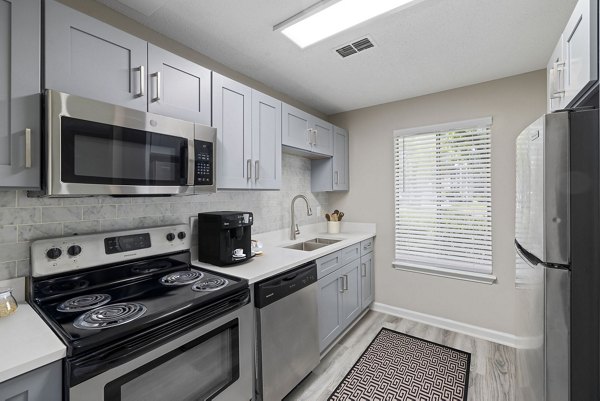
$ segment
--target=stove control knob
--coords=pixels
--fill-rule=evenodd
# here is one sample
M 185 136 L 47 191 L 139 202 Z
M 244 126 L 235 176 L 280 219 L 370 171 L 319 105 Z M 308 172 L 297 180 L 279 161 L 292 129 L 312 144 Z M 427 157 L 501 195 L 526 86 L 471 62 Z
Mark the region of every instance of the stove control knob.
M 170 242 L 174 240 L 175 238 L 175 234 L 171 233 L 169 233 L 166 235 L 166 239 Z
M 59 258 L 62 254 L 62 252 L 60 248 L 58 248 L 54 247 L 56 248 L 51 248 L 46 252 L 46 256 L 50 259 L 52 259 L 54 260 Z
M 77 245 L 73 245 L 69 247 L 67 251 L 68 255 L 72 256 L 76 256 L 80 254 L 81 252 L 81 247 Z
M 185 239 L 186 237 L 186 233 L 182 231 L 178 233 L 177 237 L 181 240 Z

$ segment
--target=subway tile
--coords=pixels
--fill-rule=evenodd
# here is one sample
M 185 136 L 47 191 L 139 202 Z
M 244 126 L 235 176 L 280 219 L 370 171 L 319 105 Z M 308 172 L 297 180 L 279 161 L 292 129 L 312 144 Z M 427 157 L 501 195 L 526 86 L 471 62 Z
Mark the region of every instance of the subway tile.
M 99 220 L 115 218 L 117 217 L 117 205 L 99 205 L 97 206 L 87 206 L 83 207 L 83 220 Z
M 30 275 L 31 273 L 30 259 L 25 259 L 27 260 L 20 260 L 16 262 L 16 277 L 25 277 Z
M 35 240 L 49 238 L 58 237 L 62 236 L 63 232 L 63 223 L 48 223 L 46 224 L 24 225 L 20 225 L 18 228 L 18 241 L 21 242 L 33 241 Z
M 4 262 L 20 260 L 27 259 L 29 256 L 29 252 L 30 244 L 26 242 L 22 243 L 4 244 L 0 244 L 0 262 Z
M 0 243 L 13 243 L 17 242 L 17 226 L 1 226 L 0 229 Z
M 85 221 L 67 222 L 63 223 L 63 236 L 80 235 L 96 233 L 101 231 L 101 222 L 96 220 L 88 220 L 90 221 Z
M 90 197 L 86 197 L 64 198 L 63 201 L 63 206 L 74 206 L 93 205 L 97 205 L 101 202 L 97 196 L 91 196 Z
M 117 206 L 117 218 L 128 218 L 150 216 L 170 214 L 171 209 L 171 205 L 167 203 L 162 203 L 160 204 L 147 204 L 125 205 L 121 205 Z
M 103 196 L 99 196 L 98 199 L 100 204 L 122 205 L 127 204 L 131 204 L 134 198 L 128 197 L 123 197 Z
M 82 220 L 82 207 L 78 206 L 70 206 L 66 207 L 42 207 L 42 220 L 44 223 L 49 222 L 62 222 Z
M 40 223 L 40 208 L 35 207 L 33 208 L 0 208 L 0 225 L 30 224 Z
M 4 262 L 0 263 L 0 280 L 6 280 L 11 279 L 16 277 L 16 263 L 15 261 L 11 261 L 9 262 Z
M 12 190 L 13 191 L 0 191 L 0 207 L 4 208 L 5 207 L 15 207 L 16 205 L 16 191 Z

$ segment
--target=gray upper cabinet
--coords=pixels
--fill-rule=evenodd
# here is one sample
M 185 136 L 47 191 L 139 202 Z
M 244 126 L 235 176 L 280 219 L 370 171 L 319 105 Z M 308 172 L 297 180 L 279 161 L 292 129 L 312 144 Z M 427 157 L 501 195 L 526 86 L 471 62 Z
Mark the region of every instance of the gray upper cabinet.
M 59 401 L 63 399 L 62 394 L 62 361 L 56 361 L 24 374 L 0 383 L 0 401 Z M 20 3 L 24 0 L 16 0 Z
M 147 109 L 146 98 L 147 42 L 52 0 L 45 1 L 45 87 L 51 89 L 144 111 Z
M 148 111 L 159 114 L 207 125 L 211 125 L 211 71 L 186 59 L 169 52 L 152 44 L 148 44 Z
M 311 192 L 342 191 L 349 191 L 349 160 L 348 137 L 347 131 L 339 127 L 333 126 L 333 157 L 325 159 L 313 159 L 311 171 Z
M 212 87 L 213 105 L 212 109 L 213 117 L 213 125 L 217 130 L 217 179 L 218 187 L 224 189 L 247 189 L 252 187 L 252 137 L 251 133 L 252 127 L 251 119 L 252 107 L 252 89 L 219 74 L 213 72 Z
M 281 101 L 273 98 L 255 90 L 252 90 L 252 163 L 254 168 L 252 179 L 252 186 L 256 189 L 281 189 L 282 167 L 281 120 Z
M 548 90 L 548 112 L 569 107 L 576 104 L 598 78 L 598 2 L 594 0 L 579 0 L 562 33 L 547 66 Z
M 15 188 L 38 189 L 40 185 L 40 160 L 41 150 L 40 115 L 41 17 L 41 7 L 40 0 L 0 0 L 0 186 L 4 188 Z
M 282 144 L 296 151 L 304 152 L 305 155 L 319 158 L 333 155 L 333 125 L 294 107 L 284 103 L 282 107 Z

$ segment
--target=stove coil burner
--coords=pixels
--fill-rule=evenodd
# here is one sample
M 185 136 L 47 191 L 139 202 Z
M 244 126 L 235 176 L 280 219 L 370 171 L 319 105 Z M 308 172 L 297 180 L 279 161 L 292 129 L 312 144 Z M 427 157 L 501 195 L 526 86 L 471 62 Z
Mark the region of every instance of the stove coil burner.
M 111 301 L 111 296 L 107 294 L 89 294 L 70 299 L 62 303 L 57 307 L 57 311 L 62 312 L 79 312 L 88 310 L 96 308 L 106 304 Z
M 168 261 L 156 261 L 154 262 L 140 264 L 142 265 L 132 267 L 131 271 L 136 274 L 144 274 L 151 273 L 170 268 L 173 264 Z
M 137 303 L 118 303 L 99 307 L 95 309 L 91 310 L 76 318 L 73 324 L 76 328 L 83 329 L 99 329 L 108 328 L 128 323 L 140 317 L 145 313 L 147 309 L 144 305 Z
M 204 280 L 195 283 L 192 288 L 195 291 L 215 291 L 226 286 L 230 282 L 226 279 L 222 278 L 212 278 Z
M 89 286 L 89 282 L 81 277 L 83 276 L 78 276 L 74 277 L 52 280 L 48 282 L 41 288 L 41 292 L 46 295 L 51 295 L 60 294 L 73 291 L 79 291 L 84 289 Z
M 159 279 L 160 283 L 167 286 L 176 286 L 187 285 L 195 282 L 199 280 L 203 277 L 203 273 L 193 270 L 187 271 L 180 271 L 168 274 Z

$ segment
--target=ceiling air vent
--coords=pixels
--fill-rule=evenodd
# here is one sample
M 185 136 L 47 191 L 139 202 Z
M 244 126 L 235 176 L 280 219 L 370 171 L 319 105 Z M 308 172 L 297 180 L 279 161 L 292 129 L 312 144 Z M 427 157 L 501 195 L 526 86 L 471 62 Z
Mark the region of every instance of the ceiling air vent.
M 344 45 L 340 47 L 335 49 L 338 54 L 344 58 L 370 48 L 374 47 L 374 42 L 368 37 L 360 39 L 352 42 L 352 43 Z

